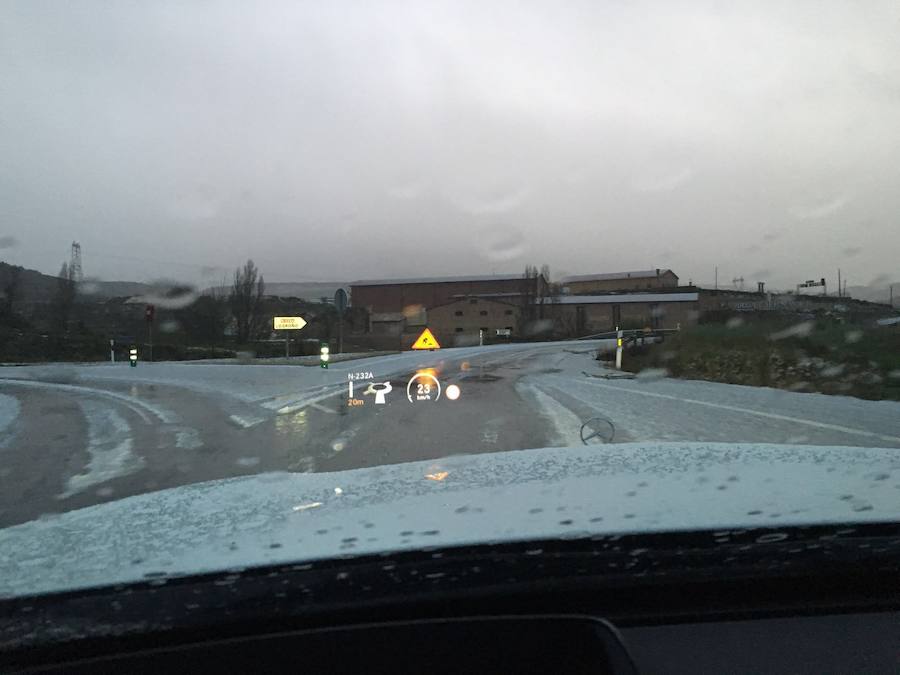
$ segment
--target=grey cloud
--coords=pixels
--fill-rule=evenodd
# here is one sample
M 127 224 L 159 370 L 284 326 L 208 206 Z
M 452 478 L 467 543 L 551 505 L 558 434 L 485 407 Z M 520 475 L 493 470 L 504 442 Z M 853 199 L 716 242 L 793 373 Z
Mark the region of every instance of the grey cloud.
M 519 271 L 527 261 L 574 273 L 660 265 L 651 252 L 670 251 L 665 263 L 685 278 L 706 279 L 716 263 L 728 277 L 744 275 L 743 250 L 759 237 L 770 243 L 751 263 L 772 269 L 771 281 L 791 286 L 797 269 L 836 270 L 845 248 L 860 248 L 849 274 L 892 268 L 900 244 L 897 148 L 900 143 L 898 8 L 894 2 L 724 5 L 706 1 L 640 5 L 583 1 L 553 7 L 541 2 L 260 3 L 56 3 L 19 0 L 0 6 L 0 77 L 5 89 L 0 141 L 0 223 L 24 243 L 16 248 L 17 262 L 55 273 L 72 239 L 83 243 L 86 272 L 104 278 L 136 279 L 175 276 L 199 285 L 212 267 L 227 270 L 252 256 L 269 280 Z

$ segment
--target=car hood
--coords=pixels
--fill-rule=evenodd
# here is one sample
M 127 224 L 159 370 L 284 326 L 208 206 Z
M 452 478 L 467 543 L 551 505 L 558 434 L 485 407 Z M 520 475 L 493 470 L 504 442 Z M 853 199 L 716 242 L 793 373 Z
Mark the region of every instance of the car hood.
M 641 443 L 583 447 L 537 449 L 467 456 L 322 474 L 271 473 L 195 484 L 118 500 L 0 530 L 0 596 L 16 596 L 286 562 L 302 562 L 339 556 L 483 543 L 607 534 L 900 520 L 900 449 L 732 444 Z

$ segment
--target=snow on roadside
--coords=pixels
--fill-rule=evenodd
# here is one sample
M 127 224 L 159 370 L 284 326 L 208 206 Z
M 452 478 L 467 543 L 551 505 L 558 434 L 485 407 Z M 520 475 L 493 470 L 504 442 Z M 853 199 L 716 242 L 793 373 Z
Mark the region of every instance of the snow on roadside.
M 716 383 L 675 380 L 601 382 L 593 378 L 569 379 L 550 374 L 545 382 L 551 387 L 556 384 L 574 398 L 599 409 L 635 440 L 660 441 L 803 443 L 822 445 L 861 445 L 891 447 L 900 447 L 897 422 L 900 405 L 896 402 L 868 401 L 845 398 L 847 410 L 843 410 L 837 397 Z
M 579 434 L 582 422 L 577 416 L 551 396 L 545 393 L 532 384 L 520 380 L 515 385 L 517 393 L 524 398 L 533 398 L 551 424 L 554 432 L 556 447 L 562 447 L 580 446 L 582 442 Z
M 56 498 L 65 499 L 96 485 L 140 470 L 144 465 L 143 459 L 133 453 L 133 445 L 130 426 L 122 416 L 107 405 L 99 401 L 88 399 L 80 399 L 78 403 L 88 425 L 88 446 L 89 462 L 84 472 L 72 476 L 68 479 L 66 489 Z
M 16 397 L 3 394 L 0 394 L 0 448 L 8 446 L 14 435 L 14 431 L 10 428 L 20 414 L 21 407 Z

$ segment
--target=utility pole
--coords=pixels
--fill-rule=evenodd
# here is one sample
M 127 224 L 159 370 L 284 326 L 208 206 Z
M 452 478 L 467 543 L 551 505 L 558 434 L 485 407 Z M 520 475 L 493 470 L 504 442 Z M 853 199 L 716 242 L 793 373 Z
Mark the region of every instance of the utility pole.
M 838 269 L 838 297 L 842 297 L 841 272 L 840 268 L 838 268 Z
M 718 266 L 716 266 L 715 269 L 715 274 L 714 289 L 717 290 L 718 286 L 717 279 L 718 281 Z
M 71 247 L 70 265 L 69 266 L 70 278 L 75 282 L 80 284 L 83 280 L 81 247 L 79 243 L 73 241 Z

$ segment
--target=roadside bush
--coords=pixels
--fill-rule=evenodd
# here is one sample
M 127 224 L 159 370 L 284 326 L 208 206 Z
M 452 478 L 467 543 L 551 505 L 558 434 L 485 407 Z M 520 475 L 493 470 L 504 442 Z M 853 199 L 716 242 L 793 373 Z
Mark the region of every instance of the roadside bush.
M 820 318 L 809 335 L 772 340 L 770 336 L 794 324 L 785 320 L 750 323 L 702 324 L 687 329 L 662 343 L 641 350 L 629 350 L 623 362 L 624 369 L 635 373 L 650 368 L 665 368 L 672 376 L 740 384 L 855 396 L 863 398 L 900 400 L 900 331 L 842 323 Z

